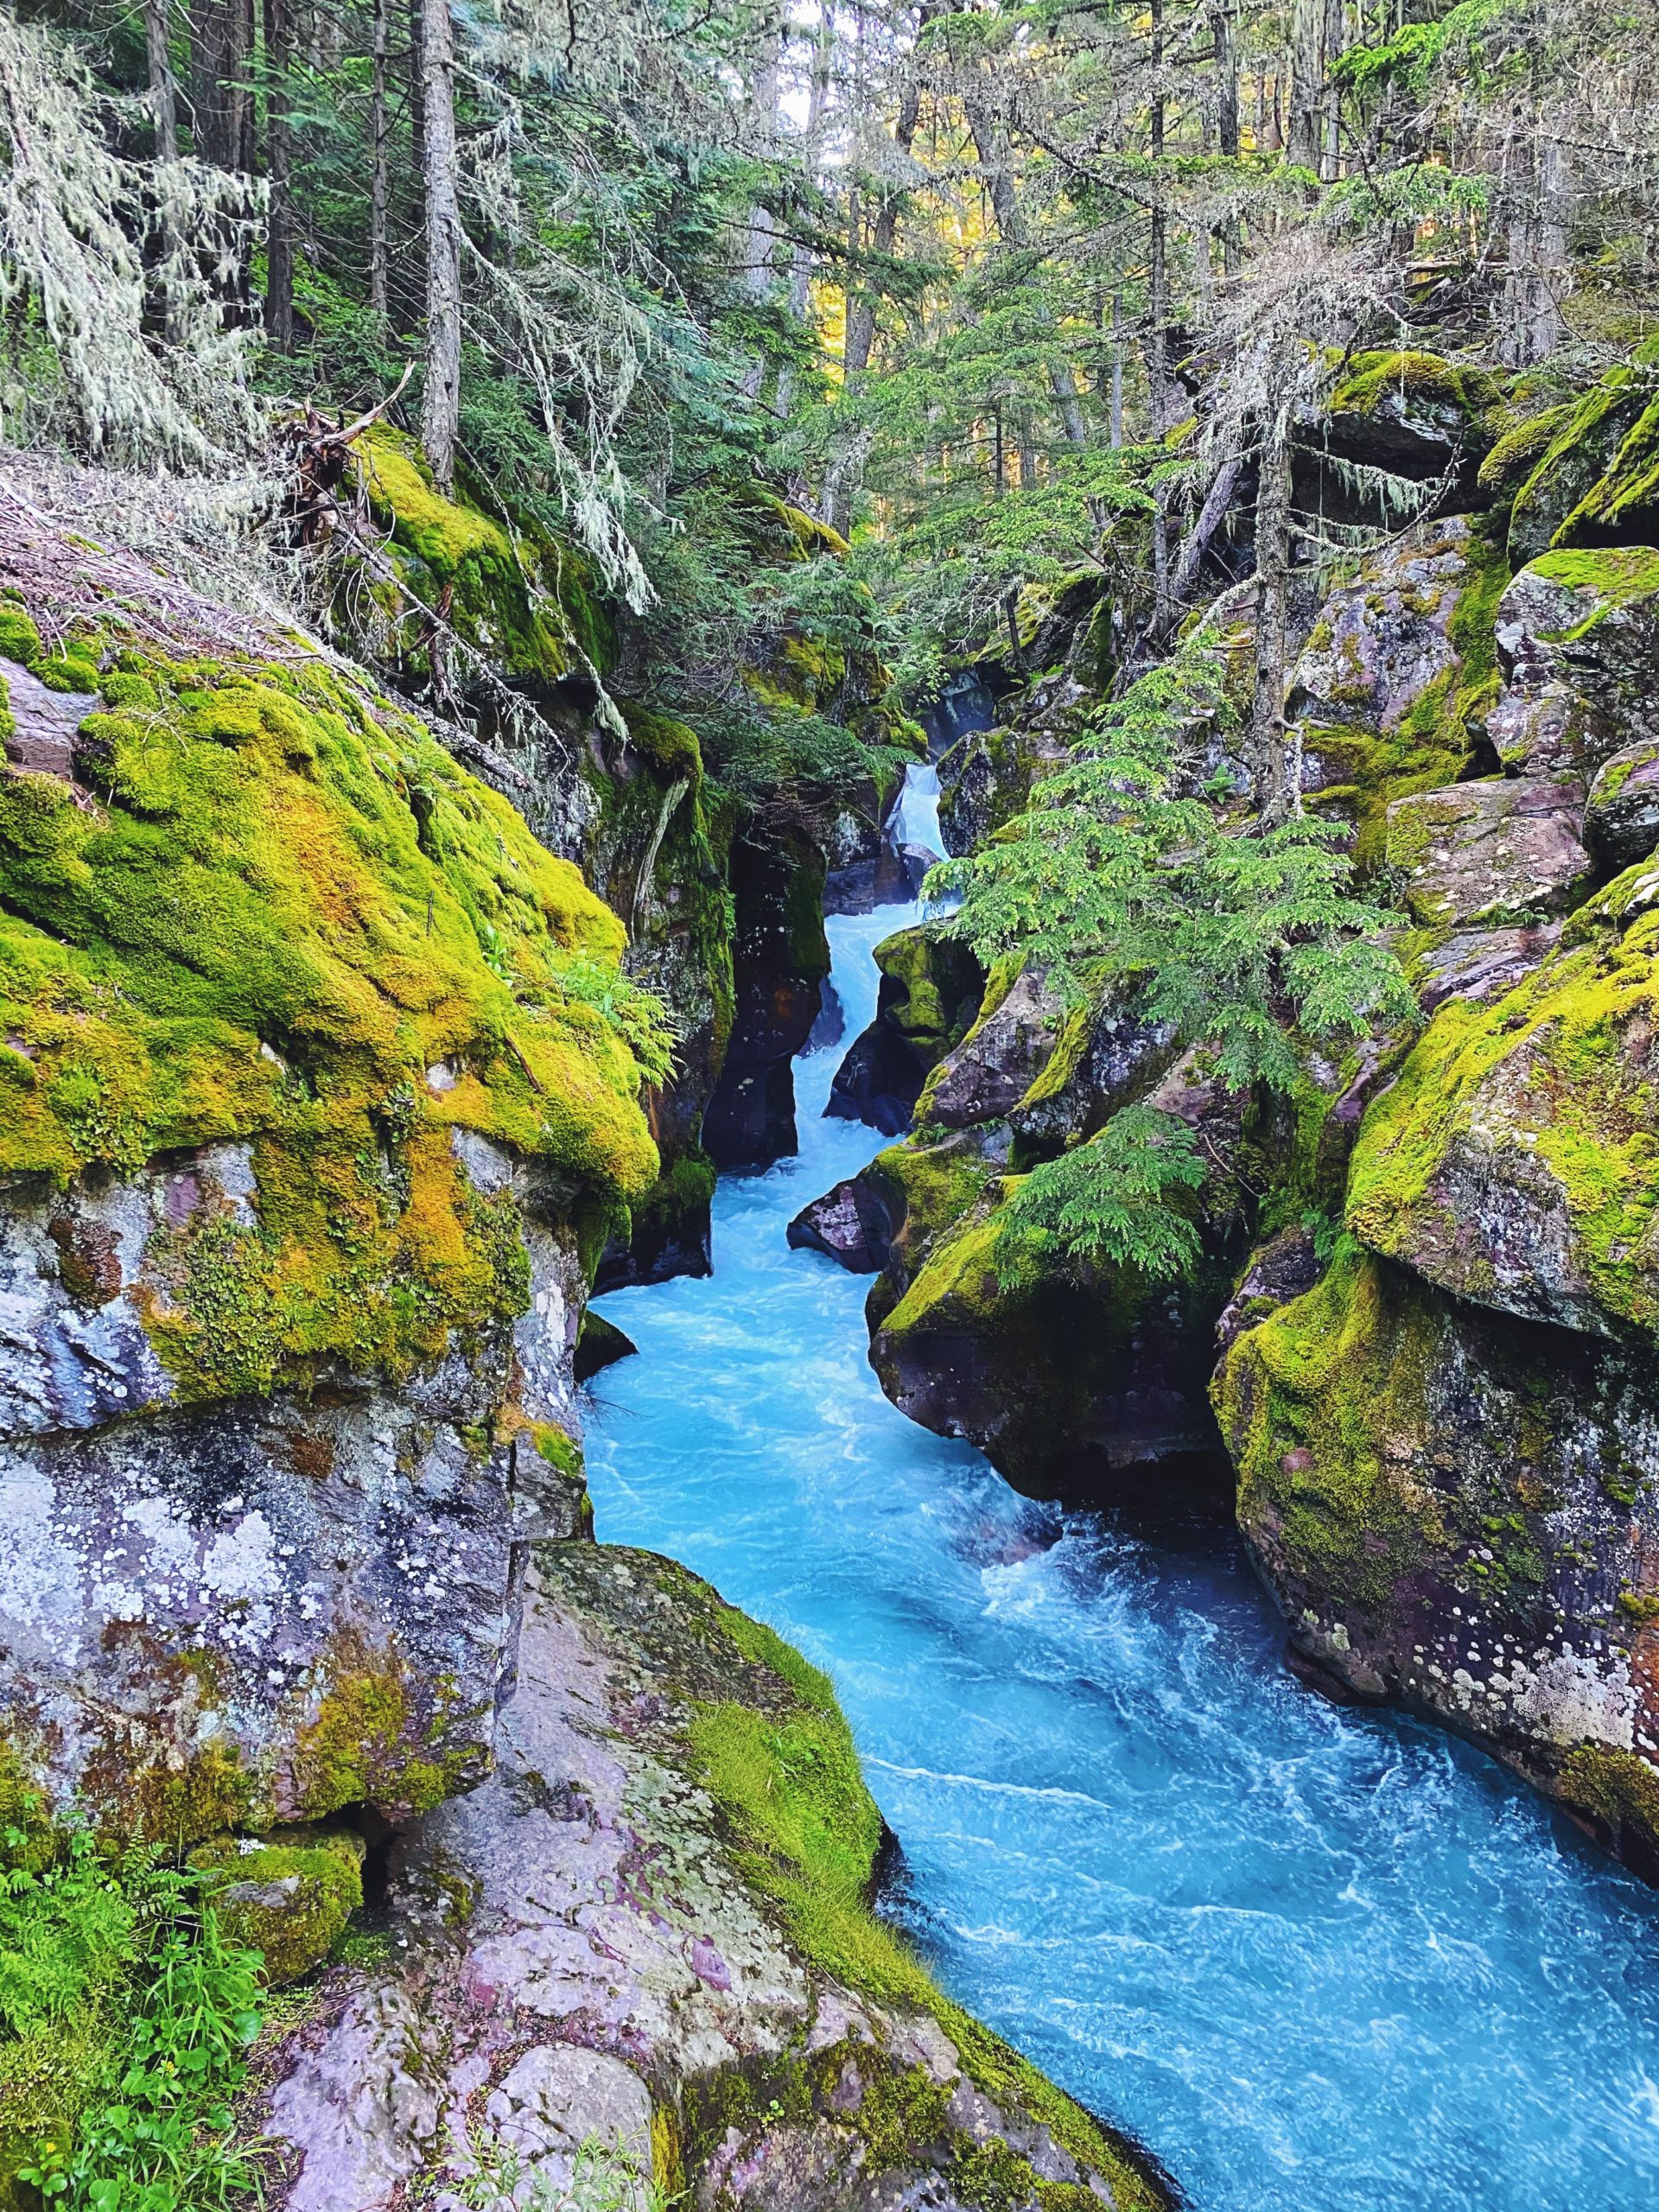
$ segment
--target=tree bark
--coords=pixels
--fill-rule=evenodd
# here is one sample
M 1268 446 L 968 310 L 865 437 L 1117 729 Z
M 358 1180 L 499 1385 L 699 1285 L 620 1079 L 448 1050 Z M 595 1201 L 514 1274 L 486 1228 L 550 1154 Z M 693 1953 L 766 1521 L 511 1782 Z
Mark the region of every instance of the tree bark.
M 372 69 L 371 110 L 372 162 L 370 226 L 370 302 L 372 310 L 384 317 L 388 313 L 389 285 L 388 207 L 389 180 L 387 92 L 390 31 L 390 0 L 374 0 L 372 55 Z
M 267 281 L 264 309 L 265 329 L 270 343 L 280 353 L 292 353 L 294 340 L 294 257 L 289 71 L 292 55 L 290 0 L 263 0 L 267 95 L 266 141 L 269 197 L 267 221 Z
M 421 59 L 427 256 L 425 378 L 423 399 L 422 442 L 436 484 L 446 493 L 453 490 L 459 410 L 462 234 L 459 205 L 457 149 L 454 100 L 454 31 L 448 0 L 423 0 Z
M 249 78 L 252 51 L 252 0 L 194 0 L 191 13 L 191 103 L 194 118 L 194 148 L 198 158 L 227 170 L 251 170 L 253 111 Z
M 1288 410 L 1274 415 L 1264 427 L 1259 465 L 1255 519 L 1256 550 L 1255 659 L 1254 693 L 1249 734 L 1249 753 L 1257 815 L 1269 827 L 1287 819 L 1297 801 L 1288 778 L 1283 721 L 1290 557 L 1291 441 Z
M 169 0 L 144 0 L 148 88 L 156 125 L 157 158 L 163 162 L 175 162 L 178 157 L 176 85 L 171 65 L 169 45 Z

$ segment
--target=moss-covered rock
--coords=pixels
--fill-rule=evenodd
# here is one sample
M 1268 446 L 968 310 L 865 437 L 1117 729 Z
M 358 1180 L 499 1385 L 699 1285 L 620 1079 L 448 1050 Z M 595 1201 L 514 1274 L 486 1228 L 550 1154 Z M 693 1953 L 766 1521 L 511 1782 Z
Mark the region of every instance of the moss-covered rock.
M 1627 435 L 1645 416 L 1656 394 L 1656 368 L 1659 366 L 1659 344 L 1650 340 L 1637 347 L 1630 363 L 1617 366 L 1580 396 L 1510 427 L 1493 448 L 1482 467 L 1482 485 L 1509 503 L 1508 537 L 1510 557 L 1517 569 L 1547 551 L 1581 504 L 1593 495 Z M 1630 532 L 1635 539 L 1652 535 L 1645 529 Z M 1562 542 L 1606 543 L 1602 537 L 1568 541 Z
M 837 1070 L 826 1110 L 832 1116 L 863 1121 L 891 1135 L 906 1128 L 929 1073 L 961 1039 L 978 1014 L 985 976 L 971 950 L 933 925 L 920 924 L 896 933 L 877 945 L 874 957 L 881 976 L 875 1020 L 849 1049 Z
M 1609 1335 L 1636 1328 L 1650 1345 L 1659 1335 L 1659 872 L 1637 869 L 1619 879 L 1572 921 L 1560 948 L 1515 990 L 1489 1004 L 1455 1000 L 1443 1006 L 1362 1127 L 1348 1190 L 1348 1225 L 1365 1243 L 1452 1291 L 1505 1312 Z
M 221 1878 L 213 1892 L 214 1910 L 226 1939 L 261 1953 L 263 1979 L 273 1988 L 296 1980 L 321 1964 L 335 1948 L 353 1913 L 363 1905 L 362 1866 L 365 1849 L 363 1838 L 349 1829 L 280 1830 L 257 1839 L 219 1838 L 192 1853 L 193 1865 L 213 1870 Z
M 1382 862 L 1387 807 L 1396 798 L 1456 781 L 1482 739 L 1498 691 L 1493 620 L 1510 572 L 1502 542 L 1485 518 L 1453 517 L 1418 525 L 1363 564 L 1355 577 L 1328 593 L 1292 675 L 1286 711 L 1298 727 L 1311 805 L 1355 822 L 1357 861 L 1369 873 Z
M 1591 788 L 1586 809 L 1586 836 L 1591 849 L 1601 867 L 1621 871 L 1651 855 L 1659 846 L 1659 736 L 1649 736 L 1620 750 L 1603 762 Z
M 593 2134 L 617 2147 L 613 2185 L 652 2177 L 664 2191 L 714 2205 L 838 2212 L 851 2185 L 871 2202 L 925 2202 L 942 2212 L 1085 2212 L 1103 2202 L 1150 2212 L 1171 2196 L 1146 2160 L 935 1989 L 923 1966 L 871 1904 L 885 1833 L 830 1682 L 769 1630 L 725 1605 L 707 1585 L 664 1559 L 602 1547 L 538 1548 L 528 1580 L 519 1683 L 504 1717 L 501 1768 L 482 1791 L 424 1821 L 395 1859 L 390 1900 L 404 1943 L 365 1975 L 335 1967 L 324 1986 L 321 2029 L 283 2053 L 268 2121 L 307 2189 L 319 2174 L 344 2200 L 381 2205 L 394 2190 L 441 2192 L 498 2145 L 512 2144 L 524 2177 L 568 2185 L 575 2147 Z M 477 2086 L 469 2144 L 422 2123 L 434 2092 L 447 2101 Z M 419 2020 L 418 2037 L 371 2029 Z
M 1656 1632 L 1643 1607 L 1659 1532 L 1659 1409 L 1650 1357 L 1481 1310 L 1348 1243 L 1319 1285 L 1241 1333 L 1217 1373 L 1217 1409 L 1238 1471 L 1239 1522 L 1290 1624 L 1293 1643 L 1313 1667 L 1362 1696 L 1402 1698 L 1473 1737 L 1599 1821 L 1605 1838 L 1657 1868 L 1656 1834 L 1643 1824 L 1649 1779 L 1659 1772 L 1659 1701 L 1653 1659 Z
M 1521 572 L 1504 592 L 1497 613 L 1497 641 L 1504 687 L 1487 725 L 1500 759 L 1511 774 L 1554 776 L 1580 795 L 1602 763 L 1626 744 L 1659 731 L 1659 553 L 1648 546 L 1548 554 Z
M 871 1359 L 887 1395 L 910 1417 L 938 1433 L 973 1441 L 1014 1485 L 1036 1497 L 1089 1494 L 1128 1480 L 1148 1463 L 1214 1450 L 1216 1439 L 1203 1392 L 1214 1322 L 1231 1280 L 1232 1265 L 1207 1259 L 1194 1281 L 1173 1289 L 1127 1268 L 1084 1266 L 1062 1272 L 1007 1227 L 1001 1211 L 1020 1179 L 990 1175 L 960 1152 L 935 1161 L 907 1147 L 880 1159 L 883 1177 L 903 1181 L 912 1208 L 897 1248 L 905 1283 L 900 1297 L 873 1294 Z M 951 1211 L 977 1173 L 981 1194 L 965 1211 Z
M 1547 777 L 1520 779 L 1493 779 L 1427 791 L 1391 802 L 1386 812 L 1385 860 L 1402 879 L 1405 904 L 1416 921 L 1433 929 L 1496 928 L 1543 921 L 1571 912 L 1589 887 L 1592 868 L 1580 837 L 1582 811 L 1575 794 Z
M 363 682 L 286 636 L 213 655 L 200 601 L 185 614 L 132 594 L 74 632 L 76 679 L 99 687 L 62 769 L 14 769 L 0 779 L 0 1007 L 5 1034 L 0 1262 L 10 1322 L 0 1395 L 9 1576 L 0 1597 L 0 1732 L 42 1794 L 125 1834 L 186 1841 L 365 1803 L 405 1819 L 485 1772 L 510 1634 L 513 1534 L 545 1524 L 513 1491 L 514 1447 L 497 1425 L 511 1402 L 533 1422 L 565 1413 L 582 1281 L 609 1223 L 652 1184 L 658 1160 L 638 1093 L 655 1017 L 621 970 L 622 925 L 506 803 Z M 16 600 L 6 639 L 33 671 L 54 665 Z

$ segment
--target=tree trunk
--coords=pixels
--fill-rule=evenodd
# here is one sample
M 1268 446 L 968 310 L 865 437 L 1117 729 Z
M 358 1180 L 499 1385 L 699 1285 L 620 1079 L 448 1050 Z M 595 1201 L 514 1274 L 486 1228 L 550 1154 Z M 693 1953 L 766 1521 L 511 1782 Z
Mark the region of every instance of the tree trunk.
M 1287 152 L 1289 164 L 1315 171 L 1319 168 L 1322 74 L 1322 46 L 1326 0 L 1291 0 L 1291 100 Z
M 266 135 L 269 196 L 267 226 L 267 281 L 264 309 L 265 327 L 270 342 L 280 353 L 292 353 L 294 340 L 294 261 L 289 72 L 292 52 L 289 0 L 263 0 L 267 93 Z
M 389 181 L 387 89 L 391 0 L 374 0 L 371 118 L 372 162 L 370 226 L 370 302 L 372 310 L 383 317 L 388 314 L 388 220 Z
M 1217 133 L 1219 152 L 1225 157 L 1236 157 L 1240 150 L 1238 75 L 1231 0 L 1211 0 L 1210 16 L 1214 47 L 1214 64 L 1217 92 Z
M 1154 189 L 1159 198 L 1151 213 L 1146 360 L 1153 440 L 1159 442 L 1170 426 L 1167 385 L 1166 334 L 1167 308 L 1167 222 L 1161 201 L 1162 182 L 1160 175 Z M 1153 486 L 1154 505 L 1152 528 L 1154 624 L 1160 629 L 1166 620 L 1169 606 L 1167 486 L 1161 481 Z M 1163 62 L 1163 0 L 1151 0 L 1151 58 L 1155 86 L 1150 112 L 1150 156 L 1154 165 L 1161 164 L 1165 146 L 1166 103 L 1156 84 Z
M 1284 734 L 1285 665 L 1290 558 L 1291 435 L 1288 409 L 1274 416 L 1263 429 L 1255 512 L 1256 558 L 1255 661 L 1249 753 L 1257 814 L 1270 827 L 1287 818 L 1300 796 L 1291 790 Z
M 175 162 L 178 159 L 176 85 L 170 61 L 168 0 L 144 0 L 148 89 L 156 126 L 157 158 L 163 162 Z
M 964 98 L 963 109 L 981 164 L 987 173 L 987 185 L 1000 238 L 1014 252 L 1026 251 L 1027 238 L 1014 185 L 1006 165 L 999 136 L 982 103 Z M 1077 390 L 1068 370 L 1052 359 L 1046 365 L 1046 377 L 1068 442 L 1081 448 L 1086 442 L 1086 429 Z
M 421 64 L 423 117 L 423 173 L 427 261 L 425 373 L 422 422 L 423 444 L 436 484 L 447 493 L 453 489 L 459 409 L 462 238 L 458 194 L 458 164 L 454 99 L 454 32 L 448 0 L 423 0 Z
M 191 14 L 191 104 L 194 116 L 194 149 L 198 158 L 224 169 L 251 169 L 252 106 L 249 80 L 252 51 L 252 0 L 194 0 Z
M 1333 181 L 1340 173 L 1341 92 L 1333 72 L 1344 49 L 1344 0 L 1325 0 L 1320 61 L 1322 80 L 1323 139 L 1319 171 L 1323 181 Z

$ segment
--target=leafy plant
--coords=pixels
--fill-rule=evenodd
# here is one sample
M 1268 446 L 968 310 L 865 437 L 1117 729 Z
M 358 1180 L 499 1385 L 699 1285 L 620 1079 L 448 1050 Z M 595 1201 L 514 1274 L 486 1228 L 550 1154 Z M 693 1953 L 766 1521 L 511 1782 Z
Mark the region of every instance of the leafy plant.
M 257 2148 L 240 2139 L 231 2101 L 243 2077 L 245 2052 L 259 2031 L 258 1954 L 226 1942 L 211 1904 L 215 1875 L 170 1865 L 153 1848 L 109 1857 L 84 1830 L 69 1830 L 51 1862 L 35 1866 L 21 1829 L 4 1836 L 13 1865 L 0 1873 L 0 2112 L 12 2133 L 31 2139 L 31 2154 L 17 2172 L 49 2203 L 86 2212 L 218 2212 L 257 2193 Z

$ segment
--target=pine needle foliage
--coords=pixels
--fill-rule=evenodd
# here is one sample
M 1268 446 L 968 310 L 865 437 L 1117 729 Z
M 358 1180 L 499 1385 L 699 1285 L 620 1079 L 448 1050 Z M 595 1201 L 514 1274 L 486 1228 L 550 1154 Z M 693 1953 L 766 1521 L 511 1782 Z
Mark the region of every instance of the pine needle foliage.
M 1124 1108 L 1089 1142 L 1041 1165 L 1021 1180 L 1001 1216 L 1000 1270 L 1008 1281 L 1060 1258 L 1075 1262 L 1130 1266 L 1156 1281 L 1189 1274 L 1201 1249 L 1197 1227 L 1179 1208 L 1180 1195 L 1202 1185 L 1206 1171 L 1192 1131 L 1175 1116 L 1139 1103 Z
M 1288 1092 L 1298 1079 L 1297 1034 L 1327 1045 L 1357 1040 L 1378 1024 L 1409 1020 L 1416 1002 L 1385 936 L 1398 918 L 1356 891 L 1343 827 L 1300 815 L 1272 830 L 1235 819 L 1192 782 L 1201 734 L 1228 735 L 1235 723 L 1219 644 L 1203 632 L 1098 714 L 1092 734 L 1062 769 L 1034 787 L 1029 808 L 977 855 L 944 863 L 929 877 L 929 896 L 962 900 L 944 927 L 971 944 L 987 965 L 1014 953 L 1045 972 L 1070 1003 L 1128 992 L 1145 1020 L 1169 1026 L 1179 1043 L 1211 1047 L 1219 1079 L 1235 1090 L 1259 1083 Z

